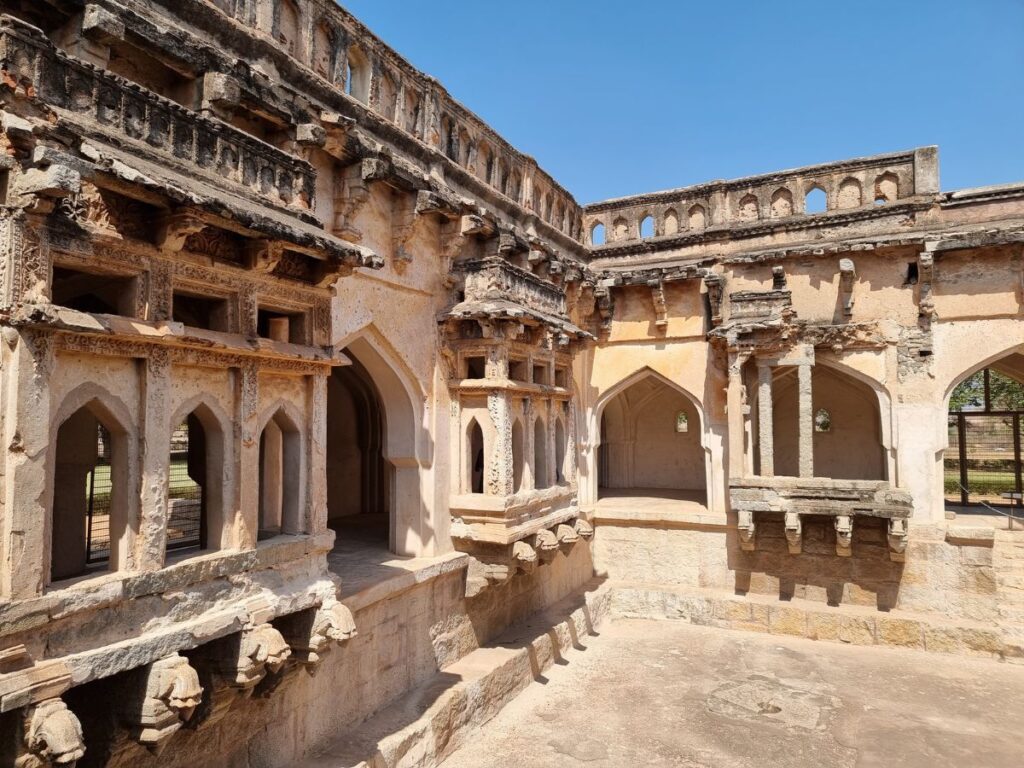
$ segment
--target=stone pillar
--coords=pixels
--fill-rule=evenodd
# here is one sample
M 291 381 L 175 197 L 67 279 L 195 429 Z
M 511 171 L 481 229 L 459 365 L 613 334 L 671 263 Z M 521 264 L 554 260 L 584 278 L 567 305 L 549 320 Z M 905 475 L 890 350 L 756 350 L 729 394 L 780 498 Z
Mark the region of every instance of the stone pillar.
M 514 492 L 514 479 L 512 455 L 512 427 L 511 406 L 509 398 L 505 393 L 493 393 L 488 396 L 488 409 L 494 429 L 494 443 L 491 447 L 489 461 L 485 462 L 485 492 L 490 495 L 499 496 L 508 496 Z M 524 445 L 529 444 L 529 435 L 524 432 Z
M 3 331 L 2 364 L 3 442 L 5 450 L 3 496 L 3 505 L 0 509 L 2 560 L 0 571 L 0 595 L 12 599 L 26 599 L 41 593 L 48 578 L 47 553 L 50 530 L 48 505 L 53 494 L 48 479 L 47 467 L 48 445 L 51 438 L 49 385 L 53 359 L 49 336 L 30 332 L 20 333 L 7 326 Z
M 728 462 L 729 478 L 740 478 L 746 475 L 746 466 L 744 448 L 745 405 L 743 395 L 742 360 L 734 360 L 729 368 L 729 377 L 727 393 L 728 445 Z
M 814 477 L 813 445 L 814 441 L 814 424 L 812 382 L 813 366 L 805 363 L 798 365 L 798 383 L 799 437 L 798 451 L 799 461 L 799 477 L 804 478 Z
M 242 549 L 255 548 L 258 534 L 259 498 L 259 433 L 258 416 L 259 394 L 258 370 L 255 364 L 248 364 L 238 369 L 236 400 L 236 449 L 239 471 L 238 514 L 228 529 L 232 547 Z
M 760 461 L 760 475 L 766 477 L 774 476 L 773 412 L 772 389 L 772 367 L 767 364 L 758 362 L 758 406 L 759 420 L 758 429 Z
M 140 498 L 141 519 L 138 562 L 140 570 L 147 571 L 159 570 L 164 565 L 169 509 L 169 477 L 171 433 L 174 427 L 170 422 L 170 358 L 166 349 L 154 348 L 147 359 L 141 362 L 140 410 L 142 415 L 140 430 L 141 479 Z
M 319 533 L 327 529 L 326 444 L 327 438 L 327 390 L 329 373 L 317 373 L 309 378 L 309 421 L 307 425 L 308 438 L 308 497 L 309 511 L 305 532 L 310 533 Z

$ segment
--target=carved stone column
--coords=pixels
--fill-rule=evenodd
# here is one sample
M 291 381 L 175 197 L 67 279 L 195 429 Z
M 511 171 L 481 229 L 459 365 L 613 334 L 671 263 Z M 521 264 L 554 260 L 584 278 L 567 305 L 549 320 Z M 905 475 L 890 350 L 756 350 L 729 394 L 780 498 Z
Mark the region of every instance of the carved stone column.
M 236 413 L 238 471 L 238 493 L 240 516 L 233 527 L 231 538 L 235 546 L 241 549 L 250 549 L 255 547 L 258 535 L 259 495 L 259 433 L 258 416 L 259 394 L 258 370 L 255 364 L 247 364 L 237 370 Z
M 495 440 L 491 452 L 491 458 L 488 464 L 488 476 L 486 480 L 489 494 L 496 496 L 509 496 L 514 492 L 512 467 L 511 412 L 508 396 L 504 393 L 493 393 L 488 396 L 488 408 L 494 427 Z
M 46 460 L 52 432 L 49 385 L 53 362 L 50 336 L 33 332 L 20 333 L 8 326 L 2 332 L 3 389 L 3 445 L 5 449 L 2 524 L 2 567 L 0 571 L 0 594 L 11 599 L 24 599 L 40 594 L 48 578 L 47 505 L 53 491 L 48 486 Z
M 730 362 L 727 396 L 728 442 L 728 465 L 730 478 L 740 478 L 746 475 L 746 462 L 744 454 L 744 438 L 745 406 L 743 392 L 742 368 L 744 360 L 738 357 Z
M 308 500 L 309 510 L 305 533 L 318 533 L 326 530 L 328 516 L 326 483 L 327 395 L 328 373 L 318 373 L 308 378 L 308 399 L 309 403 L 307 428 L 308 432 Z
M 148 571 L 158 570 L 163 567 L 167 532 L 167 517 L 169 513 L 169 484 L 170 440 L 173 427 L 170 423 L 170 359 L 167 350 L 155 348 L 143 363 L 141 388 L 142 422 L 140 426 L 141 482 L 140 497 L 141 521 L 138 562 L 141 570 Z
M 772 367 L 764 363 L 758 362 L 758 406 L 759 420 L 758 429 L 759 435 L 760 471 L 761 476 L 769 477 L 774 476 L 774 437 L 773 428 Z
M 814 477 L 814 461 L 813 457 L 814 427 L 812 377 L 813 368 L 810 364 L 799 364 L 798 370 L 799 442 L 798 446 L 799 466 L 799 477 L 804 478 Z

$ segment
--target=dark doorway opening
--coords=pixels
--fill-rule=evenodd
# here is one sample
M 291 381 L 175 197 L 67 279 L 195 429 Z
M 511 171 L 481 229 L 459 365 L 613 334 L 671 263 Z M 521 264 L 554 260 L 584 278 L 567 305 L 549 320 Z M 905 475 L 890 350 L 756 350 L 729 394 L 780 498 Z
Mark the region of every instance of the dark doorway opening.
M 327 487 L 329 524 L 338 534 L 340 539 L 388 545 L 390 529 L 390 493 L 389 466 L 384 457 L 385 441 L 385 418 L 380 395 L 368 371 L 347 348 L 344 353 L 353 361 L 351 365 L 336 369 L 328 384 L 327 437 Z

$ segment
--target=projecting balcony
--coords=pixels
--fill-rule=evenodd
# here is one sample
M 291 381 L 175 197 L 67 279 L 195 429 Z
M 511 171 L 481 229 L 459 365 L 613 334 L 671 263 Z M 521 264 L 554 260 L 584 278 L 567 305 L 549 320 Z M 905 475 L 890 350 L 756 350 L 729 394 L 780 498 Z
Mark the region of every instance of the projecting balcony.
M 754 476 L 730 479 L 731 506 L 737 512 L 741 546 L 746 550 L 755 550 L 756 517 L 767 515 L 782 515 L 790 552 L 796 554 L 801 551 L 802 535 L 802 517 L 811 515 L 833 517 L 836 534 L 836 553 L 841 556 L 850 556 L 855 517 L 881 518 L 888 521 L 888 541 L 892 558 L 901 559 L 907 543 L 907 522 L 913 511 L 912 497 L 908 492 L 892 488 L 887 480 L 841 480 L 825 478 L 772 477 Z
M 39 30 L 8 15 L 0 18 L 0 64 L 5 74 L 5 86 L 42 102 L 56 113 L 62 124 L 83 136 L 97 136 L 127 149 L 173 165 L 185 165 L 190 173 L 197 173 L 219 184 L 226 182 L 244 194 L 314 221 L 310 210 L 316 175 L 310 164 L 253 137 L 221 121 L 200 115 L 129 81 L 71 57 L 56 48 Z

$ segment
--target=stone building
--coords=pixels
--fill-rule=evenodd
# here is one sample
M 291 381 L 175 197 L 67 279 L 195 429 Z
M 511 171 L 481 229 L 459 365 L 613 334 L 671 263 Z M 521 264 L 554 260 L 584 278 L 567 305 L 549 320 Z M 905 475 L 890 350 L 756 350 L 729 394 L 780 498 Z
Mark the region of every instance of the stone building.
M 1021 492 L 1020 399 L 1005 394 L 1024 380 L 1024 186 L 942 192 L 935 147 L 582 205 L 545 172 L 330 0 L 3 0 L 0 21 L 0 404 L 0 765 L 150 766 L 433 765 L 607 615 L 640 615 L 833 640 L 1019 659 L 1024 651 L 1023 539 L 1005 519 L 1004 493 Z

